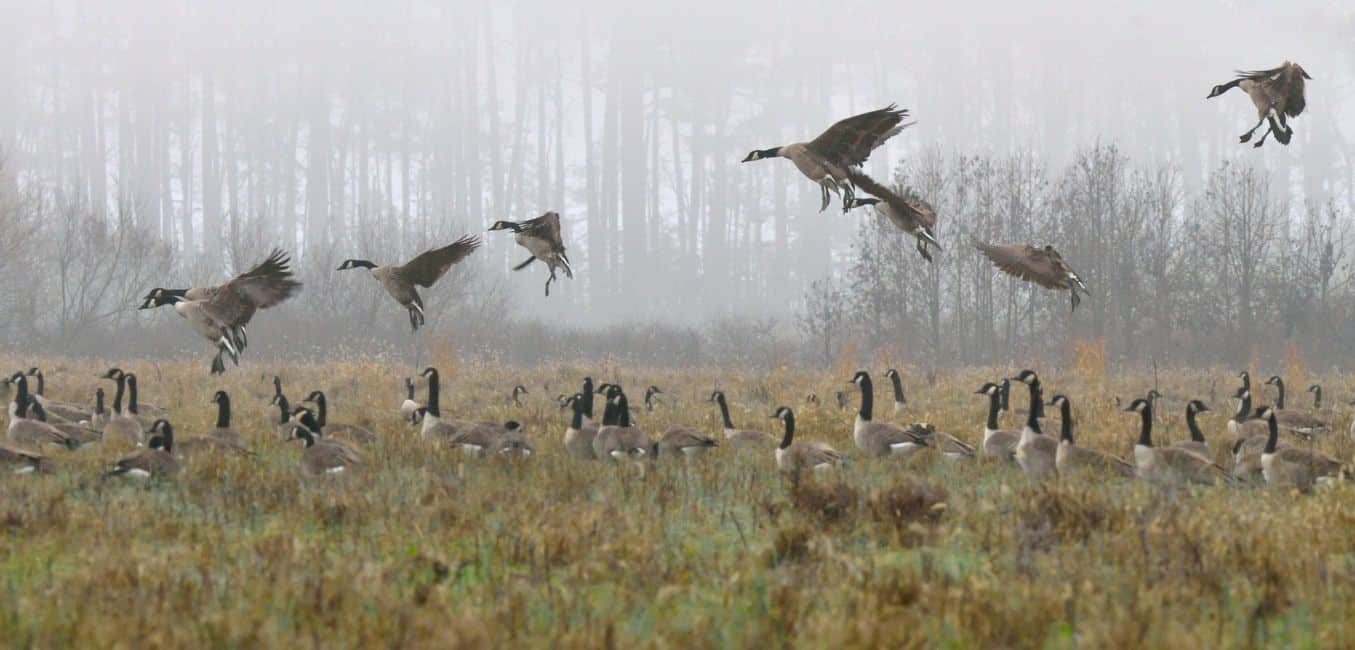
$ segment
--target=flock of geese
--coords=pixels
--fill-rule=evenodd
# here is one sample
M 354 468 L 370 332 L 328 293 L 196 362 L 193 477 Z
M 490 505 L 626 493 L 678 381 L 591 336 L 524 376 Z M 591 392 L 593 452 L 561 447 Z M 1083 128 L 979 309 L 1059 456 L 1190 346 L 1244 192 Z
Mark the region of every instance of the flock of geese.
M 938 215 L 930 203 L 910 188 L 898 192 L 866 175 L 861 168 L 873 151 L 911 125 L 908 111 L 892 105 L 837 121 L 812 140 L 750 151 L 742 163 L 778 158 L 790 160 L 804 176 L 820 186 L 823 212 L 836 194 L 841 197 L 843 212 L 865 206 L 917 241 L 917 252 L 929 263 L 933 260 L 931 249 L 942 250 L 935 232 Z M 289 256 L 276 249 L 261 264 L 219 286 L 182 289 L 154 288 L 143 298 L 142 310 L 169 305 L 217 349 L 210 368 L 213 374 L 224 372 L 227 356 L 235 365 L 247 344 L 246 327 L 255 312 L 282 303 L 300 291 L 301 284 L 293 279 Z M 1305 80 L 1312 79 L 1300 65 L 1286 60 L 1280 67 L 1257 71 L 1239 71 L 1234 79 L 1211 88 L 1210 99 L 1238 87 L 1250 97 L 1259 117 L 1257 124 L 1240 137 L 1246 143 L 1262 124 L 1269 122 L 1269 128 L 1255 144 L 1259 148 L 1271 133 L 1286 146 L 1294 134 L 1287 119 L 1300 115 L 1306 106 Z M 424 303 L 417 288 L 431 288 L 456 264 L 470 256 L 481 244 L 479 237 L 467 235 L 446 246 L 430 249 L 401 265 L 380 265 L 365 259 L 346 259 L 337 270 L 365 269 L 407 312 L 412 331 L 426 323 Z M 1069 292 L 1073 311 L 1089 288 L 1052 245 L 985 242 L 971 235 L 972 244 L 1002 272 L 1048 289 Z M 547 265 L 546 297 L 561 268 L 570 279 L 574 275 L 563 240 L 560 215 L 553 211 L 523 222 L 499 220 L 488 231 L 512 231 L 515 242 L 531 254 L 512 270 L 522 270 L 538 260 Z M 870 195 L 858 198 L 858 189 Z M 785 418 L 793 430 L 793 417 Z
M 905 425 L 877 419 L 871 373 L 859 370 L 850 381 L 860 393 L 851 435 L 857 453 L 869 459 L 906 455 L 929 449 L 949 460 L 978 459 L 1017 466 L 1033 481 L 1081 473 L 1140 479 L 1168 485 L 1263 482 L 1306 490 L 1348 476 L 1342 462 L 1312 449 L 1311 441 L 1331 430 L 1327 422 L 1312 414 L 1285 407 L 1285 382 L 1275 375 L 1265 382 L 1277 390 L 1276 404 L 1253 407 L 1251 376 L 1244 371 L 1234 397 L 1239 405 L 1228 423 L 1233 467 L 1218 465 L 1196 417 L 1210 409 L 1200 400 L 1189 400 L 1184 413 L 1191 439 L 1165 447 L 1154 443 L 1155 405 L 1162 396 L 1154 390 L 1120 409 L 1140 415 L 1141 423 L 1130 460 L 1077 444 L 1072 401 L 1059 393 L 1046 401 L 1040 376 L 1029 368 L 1011 377 L 983 384 L 975 393 L 986 397 L 986 417 L 976 445 L 922 422 Z M 244 436 L 232 424 L 231 398 L 219 390 L 210 399 L 218 411 L 214 426 L 194 437 L 177 437 L 166 408 L 139 402 L 137 375 L 113 367 L 100 377 L 116 385 L 111 406 L 102 387 L 96 389 L 92 405 L 47 398 L 44 374 L 36 367 L 0 380 L 0 394 L 8 398 L 7 444 L 0 444 L 0 467 L 17 474 L 52 472 L 48 447 L 70 451 L 94 445 L 131 450 L 114 462 L 106 475 L 145 478 L 171 476 L 193 458 L 207 453 L 253 455 Z M 627 392 L 617 383 L 598 383 L 586 376 L 578 393 L 558 396 L 561 411 L 570 411 L 561 438 L 564 453 L 581 460 L 652 464 L 662 457 L 700 455 L 720 446 L 741 454 L 768 454 L 783 471 L 830 470 L 850 461 L 848 455 L 823 442 L 797 439 L 795 413 L 789 405 L 776 408 L 768 417 L 780 421 L 780 435 L 735 426 L 725 393 L 716 389 L 707 400 L 718 408 L 723 430 L 714 437 L 695 427 L 675 426 L 654 437 L 634 421 Z M 362 426 L 329 421 L 326 394 L 315 390 L 293 407 L 276 376 L 265 423 L 278 439 L 303 442 L 300 467 L 309 477 L 338 474 L 367 465 L 364 447 L 381 444 L 382 436 Z M 450 418 L 442 409 L 440 373 L 430 366 L 420 374 L 426 385 L 425 401 L 419 402 L 414 379 L 406 378 L 404 399 L 395 407 L 402 419 L 417 430 L 421 440 L 458 449 L 473 456 L 530 458 L 536 447 L 518 422 Z M 1026 386 L 1030 402 L 1024 411 L 1009 407 L 1010 390 L 1017 383 Z M 895 414 L 906 408 L 900 373 L 890 368 Z M 1003 429 L 999 419 L 1007 411 L 1025 419 L 1021 429 Z M 645 390 L 644 408 L 651 411 L 663 391 L 652 385 Z M 507 403 L 518 403 L 527 390 L 514 386 Z M 1322 389 L 1313 385 L 1314 409 L 1321 409 Z M 595 404 L 600 396 L 604 408 L 597 420 Z M 1057 436 L 1044 431 L 1057 426 Z

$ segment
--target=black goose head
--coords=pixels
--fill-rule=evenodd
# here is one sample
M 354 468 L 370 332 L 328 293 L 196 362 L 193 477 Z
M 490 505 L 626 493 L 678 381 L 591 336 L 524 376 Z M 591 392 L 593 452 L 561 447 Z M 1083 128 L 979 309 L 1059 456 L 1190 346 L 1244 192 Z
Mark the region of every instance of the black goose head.
M 1147 410 L 1151 409 L 1151 404 L 1145 399 L 1141 398 L 1137 398 L 1122 410 L 1125 412 L 1135 412 L 1142 413 Z
M 859 370 L 855 374 L 848 382 L 860 386 L 871 383 L 869 373 L 863 370 Z
M 778 157 L 780 154 L 780 147 L 774 147 L 774 148 L 755 150 L 751 151 L 741 162 L 745 163 L 770 158 Z
M 519 223 L 505 220 L 497 220 L 487 231 L 495 231 L 508 230 L 514 232 L 520 232 L 521 226 Z
M 1195 414 L 1207 412 L 1211 410 L 1201 400 L 1195 399 L 1197 400 L 1191 400 L 1187 405 L 1187 410 Z
M 974 394 L 979 394 L 991 396 L 999 394 L 1002 390 L 1000 385 L 990 382 L 985 382 L 980 388 L 976 390 Z
M 1018 375 L 1009 378 L 1029 385 L 1033 385 L 1039 382 L 1038 374 L 1034 371 L 1029 369 L 1024 369 Z
M 340 271 L 360 268 L 369 269 L 375 268 L 376 266 L 373 262 L 361 259 L 347 259 L 336 269 Z

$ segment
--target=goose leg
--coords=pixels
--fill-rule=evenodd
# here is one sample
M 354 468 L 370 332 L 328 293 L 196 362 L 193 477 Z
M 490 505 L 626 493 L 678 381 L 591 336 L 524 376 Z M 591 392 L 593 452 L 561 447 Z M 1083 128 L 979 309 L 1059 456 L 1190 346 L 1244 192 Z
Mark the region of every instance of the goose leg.
M 1259 140 L 1253 144 L 1254 148 L 1258 148 L 1262 146 L 1269 135 L 1270 135 L 1274 132 L 1274 128 L 1268 128 L 1263 134 Z
M 549 290 L 551 282 L 555 280 L 556 276 L 553 270 L 552 270 L 545 284 L 545 296 L 549 298 L 550 292 Z
M 514 267 L 512 270 L 515 271 L 521 270 L 525 268 L 538 258 L 534 256 L 529 256 L 525 261 Z
M 1240 142 L 1245 143 L 1249 141 L 1254 133 L 1266 120 L 1266 116 L 1262 116 L 1258 121 L 1258 123 L 1240 137 Z
M 825 184 L 821 184 L 821 188 L 822 202 L 820 212 L 823 212 L 827 208 L 831 201 L 828 186 Z
M 1071 307 L 1070 311 L 1075 311 L 1080 303 L 1080 296 L 1076 290 L 1070 290 L 1071 300 Z
M 224 374 L 225 368 L 222 356 L 222 349 L 219 348 L 217 353 L 212 360 L 210 374 L 213 375 Z

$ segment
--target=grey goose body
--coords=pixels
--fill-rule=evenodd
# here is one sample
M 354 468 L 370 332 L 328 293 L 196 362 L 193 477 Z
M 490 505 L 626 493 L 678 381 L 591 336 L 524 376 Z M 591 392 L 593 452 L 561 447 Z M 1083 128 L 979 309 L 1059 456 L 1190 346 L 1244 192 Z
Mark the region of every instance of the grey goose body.
M 731 448 L 736 450 L 769 449 L 775 445 L 776 441 L 772 436 L 762 431 L 739 429 L 735 427 L 731 417 L 726 397 L 724 391 L 714 391 L 709 400 L 717 404 L 722 418 L 722 433 L 725 440 Z
M 1003 387 L 989 381 L 979 388 L 975 393 L 985 395 L 990 399 L 979 451 L 982 456 L 1008 462 L 1015 463 L 1015 449 L 1020 440 L 1020 430 L 1000 429 L 999 418 L 1003 396 Z
M 1140 433 L 1134 448 L 1134 460 L 1136 475 L 1142 480 L 1165 485 L 1202 484 L 1210 485 L 1234 480 L 1231 474 L 1208 458 L 1185 449 L 1168 447 L 1154 447 L 1152 441 L 1153 412 L 1151 404 L 1147 400 L 1140 398 L 1134 400 L 1124 411 L 1140 413 L 1141 419 Z
M 425 323 L 424 303 L 416 287 L 430 288 L 446 274 L 452 266 L 462 261 L 475 251 L 481 243 L 478 237 L 467 235 L 446 246 L 426 251 L 402 265 L 379 266 L 368 260 L 348 259 L 339 266 L 338 270 L 366 268 L 388 294 L 407 310 L 412 332 Z
M 1242 134 L 1239 139 L 1242 143 L 1248 142 L 1254 133 L 1262 124 L 1269 123 L 1269 128 L 1253 146 L 1260 147 L 1271 133 L 1281 144 L 1288 145 L 1294 132 L 1288 124 L 1288 118 L 1300 116 L 1306 107 L 1305 80 L 1312 79 L 1299 64 L 1286 61 L 1276 68 L 1254 71 L 1238 71 L 1235 79 L 1213 87 L 1207 98 L 1217 97 L 1236 87 L 1241 89 L 1251 100 L 1257 111 L 1258 121 L 1252 128 Z
M 176 312 L 188 322 L 195 332 L 213 344 L 218 350 L 211 364 L 211 374 L 219 374 L 225 371 L 224 357 L 229 357 L 238 366 L 239 356 L 248 345 L 247 326 L 258 310 L 271 308 L 289 299 L 299 291 L 302 285 L 294 279 L 288 255 L 279 249 L 274 249 L 265 260 L 249 270 L 218 286 L 183 289 L 154 288 L 144 299 L 140 309 L 148 309 L 172 304 Z
M 917 240 L 916 247 L 920 255 L 929 263 L 933 261 L 929 248 L 942 249 L 935 235 L 937 216 L 932 205 L 910 190 L 905 189 L 898 193 L 858 170 L 849 170 L 848 176 L 855 185 L 875 198 L 863 199 L 853 199 L 852 206 L 871 206 L 876 214 L 885 218 L 897 228 Z
M 769 416 L 782 420 L 784 424 L 784 434 L 775 451 L 775 457 L 779 470 L 797 472 L 803 470 L 822 470 L 834 468 L 843 462 L 843 456 L 826 443 L 812 442 L 794 442 L 795 422 L 793 411 L 788 406 L 783 406 Z
M 912 453 L 928 445 L 928 441 L 920 431 L 908 428 L 889 422 L 882 422 L 873 420 L 873 384 L 869 374 L 862 370 L 857 372 L 849 382 L 858 386 L 860 394 L 860 405 L 853 425 L 852 438 L 858 449 L 873 457 L 880 457 Z
M 489 231 L 508 230 L 514 232 L 514 239 L 517 244 L 528 250 L 530 256 L 523 262 L 514 267 L 514 271 L 525 269 L 533 262 L 539 260 L 547 265 L 549 273 L 545 286 L 545 296 L 550 296 L 550 284 L 557 279 L 556 269 L 563 269 L 568 278 L 573 278 L 573 272 L 562 238 L 560 217 L 557 212 L 549 211 L 536 218 L 520 222 L 501 220 L 490 226 Z
M 1042 248 L 1026 244 L 992 244 L 974 240 L 974 246 L 1000 270 L 1007 274 L 1027 282 L 1031 282 L 1047 289 L 1070 292 L 1071 307 L 1074 311 L 1080 302 L 1080 293 L 1089 291 L 1082 279 L 1064 260 L 1060 253 L 1048 244 Z
M 1057 472 L 1057 461 L 1058 441 L 1051 436 L 1044 434 L 1041 428 L 1040 414 L 1043 405 L 1042 388 L 1038 375 L 1034 371 L 1026 369 L 1012 379 L 1027 384 L 1030 400 L 1026 421 L 1015 449 L 1014 457 L 1017 463 L 1029 478 L 1039 481 L 1052 476 Z
M 1071 414 L 1071 404 L 1069 399 L 1062 395 L 1055 395 L 1048 404 L 1060 409 L 1062 413 L 1060 437 L 1055 457 L 1056 468 L 1060 476 L 1081 472 L 1089 472 L 1127 477 L 1133 477 L 1136 472 L 1134 465 L 1108 453 L 1076 445 L 1073 430 L 1074 425 Z
M 749 162 L 773 158 L 789 159 L 803 175 L 820 186 L 822 198 L 821 211 L 827 208 L 831 200 L 831 194 L 841 194 L 844 212 L 853 207 L 854 183 L 848 172 L 860 167 L 876 148 L 911 124 L 902 122 L 908 115 L 908 110 L 891 106 L 848 117 L 837 122 L 811 141 L 752 151 L 741 162 Z

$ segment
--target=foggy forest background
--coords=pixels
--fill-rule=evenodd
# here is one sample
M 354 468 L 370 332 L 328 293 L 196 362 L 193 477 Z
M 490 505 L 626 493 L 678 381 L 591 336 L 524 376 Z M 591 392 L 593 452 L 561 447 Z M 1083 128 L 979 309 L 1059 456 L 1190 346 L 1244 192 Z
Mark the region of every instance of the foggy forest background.
M 322 358 L 340 351 L 377 352 L 412 360 L 427 352 L 428 336 L 480 355 L 521 363 L 613 357 L 644 364 L 831 363 L 845 347 L 932 367 L 1066 357 L 1074 340 L 1102 340 L 1113 359 L 1171 364 L 1239 363 L 1296 348 L 1318 368 L 1355 358 L 1355 121 L 1355 13 L 1346 2 L 869 2 L 357 2 L 28 0 L 8 3 L 0 35 L 0 341 L 11 350 L 126 357 L 209 353 L 170 310 L 136 311 L 137 299 L 151 288 L 214 284 L 260 260 L 275 245 L 293 252 L 305 289 L 295 300 L 255 317 L 247 359 Z M 863 210 L 818 212 L 819 191 L 786 161 L 739 164 L 746 152 L 810 138 L 837 119 L 893 102 L 910 109 L 917 123 L 872 155 L 867 172 L 916 190 L 937 208 L 943 252 L 928 266 L 908 238 Z M 1314 76 L 1292 145 L 1254 149 L 1236 142 L 1256 114 L 1241 93 L 1204 100 L 1235 69 L 1297 60 Z M 487 246 L 426 294 L 431 330 L 411 337 L 405 313 L 364 274 L 333 271 L 347 257 L 397 263 L 469 231 L 483 234 Z M 1066 297 L 1000 276 L 968 243 L 970 238 L 1056 245 L 1093 290 L 1072 315 Z M 494 220 L 529 218 L 559 210 L 576 273 L 543 298 L 544 267 L 510 272 L 527 254 L 503 233 L 483 233 Z

